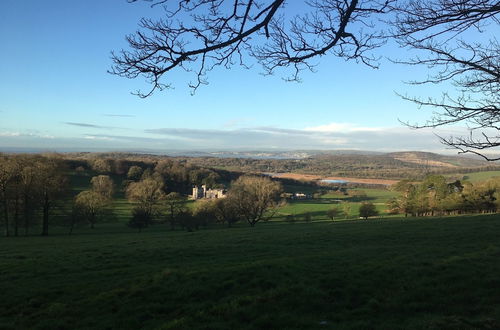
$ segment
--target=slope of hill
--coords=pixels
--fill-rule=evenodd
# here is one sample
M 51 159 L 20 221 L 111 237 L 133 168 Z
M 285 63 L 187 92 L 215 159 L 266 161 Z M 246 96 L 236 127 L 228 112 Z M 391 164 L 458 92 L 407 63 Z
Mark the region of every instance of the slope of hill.
M 0 329 L 198 329 L 500 329 L 500 288 L 498 275 L 500 271 L 499 219 L 495 215 L 456 218 L 356 221 L 339 223 L 325 222 L 284 224 L 270 222 L 251 228 L 247 226 L 216 230 L 202 230 L 197 232 L 171 231 L 165 226 L 149 228 L 141 233 L 131 231 L 121 224 L 111 224 L 70 236 L 1 238 L 0 270 Z
M 397 152 L 385 154 L 389 157 L 405 162 L 435 167 L 479 167 L 487 165 L 490 165 L 486 160 L 457 155 L 459 156 L 455 156 L 443 155 L 427 152 L 418 152 L 413 151 L 409 152 Z
M 299 173 L 326 176 L 338 176 L 368 178 L 376 178 L 399 179 L 404 178 L 419 179 L 429 174 L 462 174 L 472 172 L 500 169 L 498 165 L 481 160 L 462 156 L 448 156 L 425 152 L 402 152 L 382 154 L 354 154 L 330 153 L 325 152 L 312 155 L 306 158 L 291 159 L 236 157 L 229 158 L 213 157 L 178 157 L 190 163 L 205 167 L 213 167 L 245 172 Z

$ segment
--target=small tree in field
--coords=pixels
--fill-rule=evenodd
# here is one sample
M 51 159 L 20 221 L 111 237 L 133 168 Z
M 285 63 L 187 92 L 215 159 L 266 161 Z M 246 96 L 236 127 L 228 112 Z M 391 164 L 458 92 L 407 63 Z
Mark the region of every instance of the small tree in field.
M 103 198 L 107 200 L 111 200 L 114 192 L 114 185 L 113 181 L 109 176 L 105 175 L 99 175 L 97 176 L 96 176 L 91 179 L 92 191 L 102 196 Z
M 350 218 L 351 214 L 351 210 L 352 208 L 350 203 L 344 202 L 342 206 L 342 211 L 344 215 L 345 220 L 346 219 Z
M 172 192 L 165 196 L 163 200 L 165 207 L 166 215 L 166 219 L 170 224 L 172 230 L 176 229 L 175 228 L 175 224 L 179 222 L 178 214 L 185 210 L 185 198 L 180 194 L 176 192 Z
M 90 226 L 90 228 L 94 228 L 95 223 L 99 220 L 104 213 L 105 210 L 108 205 L 108 200 L 104 196 L 97 192 L 90 190 L 79 192 L 79 194 L 75 197 L 74 213 L 81 219 L 87 222 Z
M 334 207 L 327 210 L 327 217 L 333 221 L 335 218 L 340 216 L 342 212 L 336 207 Z
M 376 209 L 375 205 L 372 203 L 366 202 L 361 205 L 359 209 L 359 216 L 364 218 L 365 220 L 369 217 L 378 215 L 378 211 Z
M 147 214 L 147 219 L 152 219 L 158 210 L 158 205 L 165 195 L 163 191 L 163 182 L 156 180 L 152 178 L 147 178 L 137 182 L 132 182 L 127 188 L 126 192 L 128 200 L 136 203 L 136 208 L 142 210 L 144 214 Z
M 279 205 L 280 195 L 282 192 L 282 187 L 280 183 L 272 181 L 270 178 L 253 176 L 242 176 L 232 184 L 228 197 L 234 204 L 239 213 L 252 227 L 261 220 L 268 220 L 273 216 Z
M 234 202 L 229 198 L 223 198 L 221 199 L 217 199 L 213 201 L 214 212 L 218 222 L 227 224 L 229 228 L 234 223 L 238 222 L 242 218 L 238 211 Z

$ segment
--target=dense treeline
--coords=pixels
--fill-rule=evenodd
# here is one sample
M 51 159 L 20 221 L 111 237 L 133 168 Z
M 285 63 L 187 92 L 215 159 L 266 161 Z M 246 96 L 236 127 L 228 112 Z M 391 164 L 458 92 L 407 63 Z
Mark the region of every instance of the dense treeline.
M 243 219 L 253 226 L 259 221 L 270 217 L 269 210 L 278 205 L 282 190 L 281 185 L 268 178 L 243 176 L 239 173 L 203 168 L 184 161 L 155 156 L 122 158 L 118 154 L 108 155 L 85 154 L 81 155 L 0 155 L 0 222 L 7 236 L 29 235 L 31 227 L 41 228 L 41 235 L 48 235 L 50 222 L 69 227 L 70 234 L 78 225 L 87 225 L 93 229 L 98 222 L 113 219 L 113 199 L 118 194 L 127 198 L 132 207 L 129 226 L 141 230 L 149 225 L 167 223 L 173 229 L 179 227 L 190 231 L 213 222 L 232 224 Z M 197 202 L 194 208 L 188 207 L 186 203 L 194 185 L 204 185 L 208 188 L 223 188 L 233 182 L 227 198 L 214 202 Z M 75 188 L 75 178 L 83 178 L 83 190 Z
M 162 177 L 168 192 L 174 191 L 184 194 L 190 194 L 193 185 L 200 185 L 204 184 L 211 188 L 226 184 L 239 177 L 241 173 L 226 170 L 209 168 L 192 163 L 184 159 L 180 159 L 162 156 L 135 154 L 109 153 L 70 153 L 64 157 L 70 169 L 82 171 L 93 171 L 100 174 L 114 175 L 122 177 L 126 177 L 125 186 L 132 181 L 136 181 L 143 176 L 148 176 L 155 172 Z
M 41 235 L 48 235 L 50 216 L 58 202 L 66 196 L 68 191 L 68 182 L 64 174 L 64 163 L 61 157 L 36 155 L 32 156 L 22 155 L 8 157 L 0 155 L 0 202 L 1 218 L 6 236 L 18 236 L 22 230 L 26 236 L 33 224 L 40 223 L 42 228 Z
M 443 176 L 433 175 L 427 177 L 422 183 L 414 183 L 408 180 L 401 181 L 392 188 L 401 193 L 400 197 L 391 200 L 388 205 L 391 212 L 397 214 L 402 214 L 414 216 L 423 216 L 444 215 L 474 213 L 492 213 L 500 211 L 500 178 L 492 178 L 486 181 L 478 183 L 462 182 L 458 180 L 450 183 Z
M 225 171 L 215 171 L 168 159 L 157 159 L 145 157 L 130 159 L 91 154 L 62 156 L 57 154 L 37 155 L 0 155 L 0 222 L 6 236 L 28 235 L 32 227 L 41 227 L 41 235 L 48 235 L 50 223 L 67 224 L 71 232 L 75 226 L 84 223 L 93 228 L 96 222 L 112 217 L 111 203 L 116 192 L 124 191 L 129 192 L 141 182 L 156 180 L 161 183 L 162 194 L 166 195 L 172 192 L 183 194 L 190 194 L 193 185 L 205 184 L 209 187 L 219 186 L 223 182 L 232 180 L 238 175 Z M 73 191 L 70 182 L 70 173 L 88 176 L 90 189 L 77 192 Z M 114 182 L 118 180 L 122 183 L 118 188 Z

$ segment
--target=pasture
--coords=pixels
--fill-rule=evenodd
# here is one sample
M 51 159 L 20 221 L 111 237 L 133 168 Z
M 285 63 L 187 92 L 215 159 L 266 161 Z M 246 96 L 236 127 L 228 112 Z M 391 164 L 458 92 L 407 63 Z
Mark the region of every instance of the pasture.
M 487 180 L 494 177 L 500 177 L 500 171 L 485 171 L 481 172 L 475 172 L 464 174 L 463 173 L 462 180 L 467 181 L 473 182 L 473 183 Z
M 356 188 L 354 189 L 348 189 L 348 195 L 338 192 L 331 192 L 323 195 L 319 198 L 300 200 L 294 200 L 288 201 L 286 205 L 280 209 L 277 215 L 277 219 L 282 220 L 288 215 L 292 215 L 298 220 L 304 219 L 305 214 L 310 214 L 313 220 L 329 220 L 326 213 L 330 208 L 335 207 L 341 211 L 347 211 L 349 214 L 343 214 L 335 220 L 339 220 L 357 218 L 359 214 L 359 207 L 364 202 L 370 202 L 375 205 L 380 215 L 387 216 L 387 207 L 386 203 L 392 198 L 398 196 L 397 192 L 392 191 L 382 188 L 378 189 L 372 188 Z M 348 204 L 347 209 L 343 209 Z
M 497 215 L 459 217 L 299 223 L 289 224 L 281 222 L 260 223 L 254 228 L 241 225 L 234 228 L 216 228 L 190 232 L 167 230 L 166 225 L 153 226 L 141 233 L 129 230 L 122 223 L 102 224 L 95 230 L 83 229 L 73 236 L 58 234 L 55 227 L 50 237 L 0 238 L 0 329 L 339 329 L 498 329 L 500 325 L 500 242 L 498 238 L 500 219 Z

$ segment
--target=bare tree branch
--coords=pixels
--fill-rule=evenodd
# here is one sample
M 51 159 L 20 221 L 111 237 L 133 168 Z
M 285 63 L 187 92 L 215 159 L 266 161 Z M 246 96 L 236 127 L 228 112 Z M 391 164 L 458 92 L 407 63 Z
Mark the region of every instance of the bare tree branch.
M 162 82 L 169 72 L 179 68 L 195 74 L 196 82 L 188 84 L 193 92 L 201 85 L 206 83 L 206 73 L 218 66 L 229 68 L 235 65 L 249 66 L 253 62 L 249 58 L 256 60 L 264 67 L 265 73 L 271 74 L 278 68 L 291 68 L 294 72 L 289 80 L 297 80 L 300 70 L 313 68 L 312 59 L 330 53 L 346 59 L 360 61 L 375 68 L 377 59 L 366 53 L 382 44 L 383 40 L 371 20 L 374 15 L 384 13 L 390 10 L 389 5 L 397 0 L 319 0 L 303 1 L 302 5 L 308 9 L 299 15 L 286 15 L 285 10 L 287 5 L 284 0 L 157 0 L 143 0 L 152 3 L 152 6 L 162 5 L 165 11 L 165 18 L 155 20 L 142 18 L 139 30 L 134 34 L 127 36 L 129 50 L 123 50 L 118 53 L 112 53 L 113 66 L 110 72 L 123 77 L 130 78 L 145 77 L 152 87 L 147 93 L 137 92 L 141 97 L 148 97 L 156 90 L 168 89 L 171 85 Z M 174 9 L 167 8 L 170 3 Z
M 484 151 L 500 146 L 500 51 L 500 46 L 494 33 L 499 28 L 500 2 L 488 0 L 409 0 L 398 4 L 396 20 L 392 23 L 395 28 L 393 35 L 401 45 L 423 54 L 406 60 L 397 60 L 396 62 L 407 65 L 425 67 L 429 73 L 426 79 L 409 81 L 410 84 L 421 84 L 452 85 L 455 91 L 444 93 L 441 100 L 402 96 L 403 99 L 416 103 L 420 107 L 428 107 L 434 109 L 433 116 L 424 124 L 405 124 L 413 128 L 437 127 L 446 125 L 466 124 L 470 132 L 469 137 L 440 137 L 441 142 L 447 146 L 457 149 L 460 153 L 470 153 L 479 155 L 488 160 L 498 160 L 498 158 L 486 156 Z

